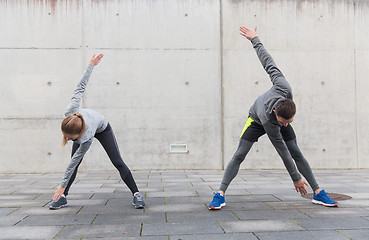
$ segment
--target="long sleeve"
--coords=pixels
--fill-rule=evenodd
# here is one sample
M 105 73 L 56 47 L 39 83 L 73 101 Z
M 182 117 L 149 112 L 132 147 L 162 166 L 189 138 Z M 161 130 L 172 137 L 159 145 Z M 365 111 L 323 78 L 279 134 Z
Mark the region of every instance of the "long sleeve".
M 289 84 L 282 73 L 278 68 L 275 63 L 272 57 L 267 51 L 264 47 L 259 38 L 260 37 L 254 37 L 251 41 L 252 44 L 263 67 L 269 76 L 274 86 L 275 90 L 286 96 L 291 94 L 292 90 Z
M 74 154 L 71 159 L 71 161 L 68 166 L 64 175 L 64 177 L 60 185 L 60 186 L 65 188 L 67 186 L 70 179 L 77 166 L 80 162 L 87 151 L 90 147 L 92 143 L 92 139 L 89 140 L 89 141 L 82 143 Z
M 67 116 L 68 116 L 78 111 L 78 109 L 80 106 L 81 100 L 85 91 L 85 89 L 86 87 L 91 74 L 94 67 L 93 65 L 89 64 L 86 69 L 79 82 L 74 91 L 73 95 L 67 108 L 64 115 Z
M 297 182 L 300 181 L 301 177 L 295 165 L 291 155 L 285 143 L 279 130 L 279 128 L 273 127 L 271 123 L 267 122 L 267 123 L 263 125 L 264 129 L 265 129 L 270 140 L 278 153 L 282 159 L 285 166 L 290 175 L 291 178 L 293 182 Z

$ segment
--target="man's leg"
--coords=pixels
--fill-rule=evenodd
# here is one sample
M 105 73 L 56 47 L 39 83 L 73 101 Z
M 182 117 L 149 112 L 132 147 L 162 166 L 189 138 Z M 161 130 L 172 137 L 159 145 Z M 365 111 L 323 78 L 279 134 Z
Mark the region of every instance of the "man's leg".
M 253 142 L 245 141 L 247 140 L 240 139 L 238 147 L 233 157 L 227 166 L 219 190 L 223 192 L 223 194 L 225 193 L 228 187 L 231 182 L 235 177 L 239 171 L 240 165 L 244 160 L 247 154 L 251 148 L 253 144 Z
M 258 138 L 266 133 L 262 125 L 256 123 L 249 117 L 242 132 L 238 147 L 233 157 L 227 166 L 218 193 L 215 193 L 212 201 L 209 206 L 209 209 L 213 210 L 220 209 L 227 204 L 225 204 L 224 194 L 232 180 L 234 179 L 238 172 L 241 164 L 244 160 L 247 154 L 251 148 L 254 142 L 257 142 Z

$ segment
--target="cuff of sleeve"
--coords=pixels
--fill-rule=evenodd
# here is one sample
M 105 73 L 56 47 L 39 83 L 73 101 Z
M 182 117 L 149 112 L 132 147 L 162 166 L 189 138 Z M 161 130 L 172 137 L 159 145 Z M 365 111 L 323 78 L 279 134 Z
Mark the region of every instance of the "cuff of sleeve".
M 260 42 L 260 40 L 258 36 L 257 36 L 253 38 L 252 37 L 251 41 L 253 45 L 254 45 Z
M 291 175 L 291 177 L 294 183 L 298 182 L 302 179 L 301 178 L 300 174 L 296 173 L 296 174 Z
M 62 181 L 60 185 L 61 187 L 66 188 L 67 186 L 67 182 Z
M 88 65 L 87 69 L 91 69 L 91 70 L 95 67 L 93 65 L 89 64 Z

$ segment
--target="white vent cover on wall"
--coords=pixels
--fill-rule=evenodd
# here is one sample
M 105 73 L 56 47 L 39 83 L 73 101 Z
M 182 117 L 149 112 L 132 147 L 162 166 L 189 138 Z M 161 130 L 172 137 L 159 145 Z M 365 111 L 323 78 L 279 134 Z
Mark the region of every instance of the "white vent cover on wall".
M 170 153 L 186 153 L 190 152 L 188 150 L 187 144 L 170 144 Z

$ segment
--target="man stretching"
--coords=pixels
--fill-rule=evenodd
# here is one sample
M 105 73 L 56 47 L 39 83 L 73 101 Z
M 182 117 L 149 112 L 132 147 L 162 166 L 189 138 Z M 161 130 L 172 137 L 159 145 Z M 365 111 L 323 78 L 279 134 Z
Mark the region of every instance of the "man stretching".
M 232 159 L 227 166 L 218 192 L 214 194 L 213 200 L 209 206 L 210 210 L 220 209 L 226 205 L 224 195 L 229 185 L 237 174 L 241 164 L 254 143 L 258 141 L 258 138 L 266 133 L 275 148 L 282 159 L 286 168 L 292 179 L 296 191 L 303 195 L 307 193 L 305 186 L 311 186 L 314 192 L 313 203 L 333 207 L 338 206 L 337 202 L 332 200 L 325 192 L 324 190 L 319 188 L 309 164 L 302 154 L 297 144 L 295 133 L 290 123 L 291 123 L 296 112 L 296 108 L 295 104 L 292 100 L 292 90 L 282 73 L 277 67 L 270 54 L 266 51 L 257 34 L 257 28 L 253 31 L 244 27 L 240 27 L 240 34 L 250 40 L 262 65 L 272 81 L 273 85 L 269 90 L 257 98 L 249 111 L 249 117 L 242 132 L 237 150 Z M 299 171 L 305 178 L 300 177 Z M 295 161 L 298 171 L 293 161 Z

